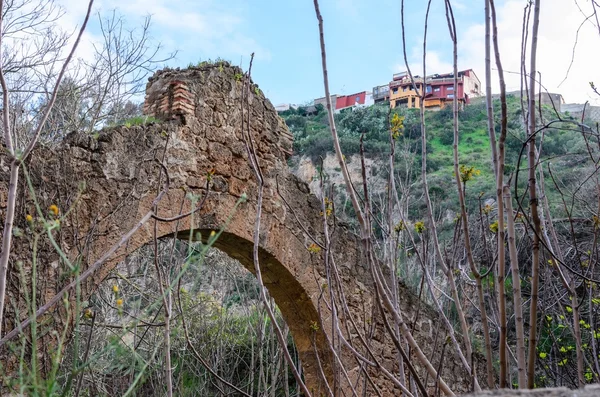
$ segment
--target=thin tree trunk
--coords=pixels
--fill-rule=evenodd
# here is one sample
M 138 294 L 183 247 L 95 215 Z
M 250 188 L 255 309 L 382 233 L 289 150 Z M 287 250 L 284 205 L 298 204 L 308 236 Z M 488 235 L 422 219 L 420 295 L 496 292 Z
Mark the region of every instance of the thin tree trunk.
M 365 239 L 369 232 L 365 227 L 365 220 L 357 197 L 352 185 L 344 157 L 340 146 L 333 114 L 333 108 L 329 89 L 325 42 L 323 26 L 323 19 L 320 12 L 318 0 L 314 0 L 314 6 L 316 15 L 318 20 L 321 52 L 323 76 L 327 113 L 335 151 L 341 170 L 349 197 L 351 200 L 358 222 L 361 227 L 361 238 Z
M 540 0 L 536 0 L 534 10 L 530 65 L 529 76 L 529 120 L 528 129 L 529 147 L 528 154 L 530 210 L 534 227 L 534 232 L 532 246 L 532 279 L 531 284 L 530 323 L 528 351 L 528 370 L 527 388 L 534 388 L 535 376 L 535 368 L 537 337 L 537 310 L 539 287 L 539 259 L 541 227 L 538 209 L 538 201 L 536 189 L 536 149 L 535 145 L 536 141 L 535 136 L 536 123 L 535 108 L 536 101 L 535 94 L 535 85 L 537 47 L 540 13 Z
M 433 207 L 430 196 L 427 175 L 427 152 L 426 148 L 427 136 L 427 131 L 425 121 L 425 116 L 424 101 L 425 91 L 422 89 L 420 102 L 421 146 L 421 178 L 423 185 L 423 193 L 427 208 L 427 217 L 431 231 L 435 253 L 439 263 L 444 273 L 448 279 L 461 327 L 462 335 L 467 357 L 472 357 L 472 348 L 469 336 L 469 331 L 452 270 L 451 266 L 445 261 L 441 251 L 438 235 L 437 228 L 433 214 Z M 410 71 L 406 50 L 404 22 L 404 0 L 401 1 L 401 20 L 404 60 L 410 77 L 414 84 L 414 80 Z M 429 0 L 426 14 L 423 44 L 423 75 L 425 79 L 426 73 L 427 24 L 431 1 Z M 475 390 L 481 390 L 477 379 L 475 376 Z M 471 373 L 471 367 L 465 368 Z
M 526 371 L 526 355 L 524 329 L 524 323 L 522 307 L 521 283 L 517 253 L 515 233 L 514 218 L 511 195 L 509 186 L 504 186 L 504 198 L 507 211 L 508 229 L 508 243 L 512 276 L 513 296 L 515 319 L 515 327 L 516 331 L 518 382 L 519 388 L 525 388 L 527 376 Z
M 459 165 L 458 147 L 459 137 L 458 114 L 458 97 L 454 94 L 453 103 L 453 118 L 454 140 L 453 144 L 454 170 L 457 186 L 459 200 L 461 211 L 461 219 L 465 241 L 465 247 L 469 264 L 476 280 L 479 302 L 479 307 L 481 312 L 486 354 L 487 379 L 489 385 L 494 385 L 493 360 L 488 319 L 483 290 L 481 275 L 476 267 L 472 251 L 470 240 L 470 234 L 468 224 L 468 217 L 466 209 L 465 198 Z M 448 26 L 453 44 L 453 62 L 454 84 L 454 92 L 458 94 L 458 53 L 457 46 L 458 42 L 457 35 L 453 13 L 449 0 L 446 0 L 446 14 L 448 21 Z
M 506 356 L 507 322 L 505 288 L 505 240 L 503 192 L 505 159 L 505 142 L 507 131 L 507 121 L 506 88 L 498 43 L 498 34 L 494 0 L 486 0 L 486 94 L 488 125 L 490 140 L 495 142 L 495 131 L 491 93 L 491 64 L 488 59 L 490 50 L 489 36 L 489 16 L 492 22 L 494 50 L 500 85 L 501 117 L 501 129 L 497 152 L 492 149 L 492 155 L 498 157 L 494 159 L 496 179 L 496 192 L 498 228 L 497 239 L 498 260 L 497 283 L 499 313 L 500 339 L 499 355 L 500 361 L 500 388 L 507 388 L 508 362 Z

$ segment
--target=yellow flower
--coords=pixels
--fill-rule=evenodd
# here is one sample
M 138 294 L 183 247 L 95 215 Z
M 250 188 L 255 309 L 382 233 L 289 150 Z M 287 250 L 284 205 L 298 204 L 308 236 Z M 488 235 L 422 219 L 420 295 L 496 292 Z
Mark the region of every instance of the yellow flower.
M 320 252 L 321 250 L 321 249 L 317 244 L 313 243 L 306 249 L 311 253 L 316 254 Z
M 565 308 L 568 313 L 572 313 L 573 309 L 569 306 L 565 306 L 567 307 Z
M 53 204 L 48 207 L 49 211 L 55 215 L 53 216 L 58 216 L 59 212 L 59 208 L 54 204 Z
M 404 230 L 405 228 L 405 224 L 403 220 L 400 220 L 397 225 L 396 225 L 394 230 L 398 233 Z
M 118 285 L 113 285 L 112 289 L 114 293 L 116 293 L 120 290 L 119 289 Z
M 123 299 L 118 299 L 116 300 L 116 304 L 119 308 L 120 307 L 123 305 Z
M 541 352 L 540 351 L 539 356 L 541 359 L 545 359 L 547 357 L 547 353 L 543 352 Z
M 461 182 L 465 183 L 470 180 L 475 176 L 476 176 L 480 175 L 481 171 L 472 167 L 468 167 L 463 164 L 464 165 L 461 165 L 459 170 Z
M 421 232 L 422 234 L 425 229 L 425 225 L 423 221 L 419 221 L 414 224 L 415 231 L 420 234 Z
M 33 221 L 33 217 L 29 214 L 27 214 L 26 216 L 26 220 L 29 224 L 30 223 Z
M 84 315 L 87 318 L 92 318 L 93 316 L 93 311 L 89 308 L 85 310 Z
M 492 232 L 493 233 L 497 233 L 499 228 L 498 220 L 496 220 L 496 221 L 491 224 L 490 224 L 489 228 Z
M 315 332 L 319 331 L 319 325 L 317 321 L 312 321 L 310 325 L 310 329 Z
M 403 124 L 405 117 L 403 116 L 399 116 L 396 112 L 392 117 L 390 121 L 390 125 L 392 136 L 393 139 L 397 139 L 402 133 L 404 129 L 404 124 Z

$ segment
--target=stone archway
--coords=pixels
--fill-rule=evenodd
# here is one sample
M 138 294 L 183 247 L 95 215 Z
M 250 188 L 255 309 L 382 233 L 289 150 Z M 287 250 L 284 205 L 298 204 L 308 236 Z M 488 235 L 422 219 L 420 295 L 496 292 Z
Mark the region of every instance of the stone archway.
M 65 215 L 56 236 L 61 248 L 72 261 L 78 260 L 83 271 L 114 245 L 151 210 L 154 199 L 165 183 L 165 170 L 169 177 L 169 186 L 156 210 L 159 217 L 168 219 L 192 211 L 189 194 L 207 198 L 202 208 L 192 216 L 171 222 L 157 222 L 156 236 L 183 236 L 193 229 L 206 235 L 211 231 L 226 228 L 216 245 L 253 272 L 252 245 L 256 213 L 256 183 L 241 131 L 242 117 L 247 120 L 265 182 L 260 234 L 260 259 L 264 282 L 280 309 L 291 331 L 302 360 L 306 382 L 311 389 L 319 390 L 323 372 L 330 379 L 332 361 L 325 334 L 331 330 L 331 315 L 321 298 L 326 273 L 320 255 L 309 252 L 310 236 L 321 239 L 323 231 L 320 201 L 310 193 L 307 185 L 288 171 L 287 160 L 291 153 L 292 137 L 271 104 L 254 84 L 248 91 L 247 106 L 242 112 L 243 74 L 241 69 L 220 64 L 182 70 L 162 70 L 149 80 L 144 110 L 149 116 L 156 117 L 160 122 L 136 126 L 122 126 L 103 130 L 96 136 L 72 133 L 57 148 L 37 148 L 26 167 L 38 200 L 44 209 L 55 203 Z M 349 306 L 364 329 L 373 329 L 372 350 L 383 357 L 383 364 L 393 372 L 396 364 L 391 341 L 385 337 L 381 321 L 371 327 L 368 320 L 374 313 L 374 293 L 370 273 L 361 260 L 358 237 L 339 224 L 333 233 L 334 253 Z M 38 270 L 40 305 L 54 296 L 73 279 L 54 249 L 49 244 L 40 248 Z M 4 329 L 11 330 L 25 313 L 21 282 L 16 267 L 16 262 L 31 263 L 30 233 L 25 233 L 15 240 L 9 277 L 9 307 L 22 311 L 20 317 L 9 310 Z M 118 252 L 82 285 L 82 296 L 89 296 L 120 260 L 154 238 L 154 220 L 144 224 Z M 443 376 L 459 390 L 470 383 L 456 358 L 446 358 Z M 23 181 L 16 225 L 26 232 L 31 226 L 25 220 L 25 214 L 35 214 L 31 194 Z M 418 335 L 425 347 L 432 349 L 431 323 L 436 314 L 420 306 L 421 323 L 430 324 Z M 341 352 L 350 377 L 356 377 L 365 370 L 352 354 Z M 374 368 L 371 375 L 383 391 L 393 392 L 393 386 Z M 404 289 L 403 309 L 410 318 L 416 311 L 412 306 L 415 298 Z M 49 317 L 56 327 L 68 326 L 66 317 L 57 309 Z M 5 182 L 0 188 L 0 212 L 5 210 Z M 0 169 L 0 181 L 8 181 L 7 171 L 3 165 Z M 318 324 L 319 331 L 314 332 L 313 322 Z
M 256 186 L 240 130 L 242 113 L 240 108 L 242 84 L 236 76 L 241 70 L 214 66 L 182 71 L 164 71 L 153 78 L 147 89 L 146 112 L 162 121 L 155 124 L 105 129 L 97 137 L 73 133 L 55 150 L 38 149 L 27 168 L 37 190 L 36 195 L 44 208 L 55 203 L 66 216 L 63 220 L 59 234 L 63 249 L 72 260 L 81 259 L 83 267 L 92 263 L 114 244 L 148 212 L 157 193 L 163 186 L 166 177 L 156 161 L 164 164 L 169 177 L 169 188 L 155 211 L 162 218 L 172 218 L 192 210 L 188 195 L 208 196 L 199 212 L 175 222 L 157 222 L 157 236 L 184 235 L 193 229 L 206 236 L 212 230 L 226 229 L 215 245 L 253 271 L 252 244 L 256 210 Z M 306 248 L 309 241 L 293 217 L 298 216 L 316 233 L 315 225 L 319 225 L 319 202 L 308 193 L 307 187 L 286 171 L 286 161 L 291 149 L 291 137 L 271 106 L 258 91 L 252 90 L 250 100 L 250 130 L 258 149 L 257 154 L 266 179 L 260 243 L 260 259 L 264 282 L 289 326 L 301 358 L 307 383 L 316 389 L 322 377 L 317 368 L 315 351 L 321 351 L 324 371 L 328 371 L 327 349 L 316 305 L 322 270 Z M 89 296 L 120 259 L 154 239 L 154 221 L 149 221 L 136 233 L 121 251 L 82 285 L 82 296 Z M 41 291 L 44 298 L 53 297 L 66 283 L 66 272 L 57 254 L 47 247 L 47 255 L 39 265 L 38 278 L 57 282 L 44 283 Z M 26 235 L 16 241 L 13 264 L 20 259 L 28 260 L 30 246 Z M 17 274 L 13 266 L 10 298 L 19 307 L 23 306 Z M 36 214 L 29 199 L 19 209 L 18 226 L 26 231 L 25 214 Z M 300 213 L 293 216 L 277 192 L 277 177 L 282 193 Z M 9 330 L 15 326 L 14 316 L 4 328 Z M 320 324 L 316 337 L 312 325 Z M 57 326 L 62 326 L 61 317 L 56 316 Z M 26 186 L 20 186 L 22 192 L 27 192 Z

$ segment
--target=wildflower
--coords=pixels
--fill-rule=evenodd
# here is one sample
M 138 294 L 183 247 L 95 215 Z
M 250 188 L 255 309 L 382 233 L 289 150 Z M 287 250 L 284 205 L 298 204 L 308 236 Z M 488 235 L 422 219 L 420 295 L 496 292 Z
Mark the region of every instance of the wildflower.
M 392 137 L 393 139 L 397 139 L 402 133 L 404 129 L 404 124 L 403 124 L 405 117 L 403 116 L 399 116 L 396 112 L 392 117 L 390 121 L 390 126 Z
M 59 208 L 54 204 L 53 204 L 49 206 L 49 210 L 54 216 L 58 216 L 59 212 Z
M 89 308 L 84 311 L 84 317 L 89 319 L 93 317 L 93 311 Z
M 315 332 L 316 332 L 320 329 L 318 324 L 317 321 L 312 321 L 310 325 L 310 329 Z
M 29 214 L 26 215 L 26 220 L 28 223 L 32 223 L 33 221 L 33 217 Z
M 397 225 L 396 225 L 394 229 L 396 233 L 398 233 L 404 230 L 406 226 L 403 220 L 399 221 Z
M 539 356 L 541 359 L 545 359 L 547 357 L 547 353 L 543 352 L 541 352 L 540 351 Z
M 118 299 L 116 300 L 116 304 L 118 307 L 122 307 L 123 303 L 123 299 Z
M 115 293 L 119 292 L 119 288 L 118 285 L 114 284 L 116 285 L 113 285 L 112 289 L 114 293 Z
M 463 164 L 464 165 L 461 165 L 459 170 L 460 176 L 461 181 L 464 183 L 472 179 L 476 176 L 480 175 L 481 171 L 472 167 L 468 167 Z
M 561 353 L 565 353 L 567 352 L 567 348 L 566 348 L 563 346 L 561 346 L 559 350 L 560 350 Z
M 325 207 L 325 215 L 328 217 L 332 215 L 333 211 L 333 202 L 329 198 L 325 197 L 324 201 Z M 323 212 L 321 212 L 321 217 L 323 214 Z
M 216 233 L 213 229 L 210 233 L 210 238 L 214 238 L 216 235 Z
M 546 315 L 546 319 L 549 323 L 550 322 L 552 321 L 552 317 L 550 315 Z
M 559 366 L 563 366 L 569 361 L 566 358 L 564 359 L 557 364 Z
M 421 234 L 425 230 L 425 226 L 423 221 L 419 221 L 414 224 L 415 230 L 417 233 Z
M 489 229 L 490 229 L 492 233 L 497 233 L 499 228 L 498 221 L 497 219 L 496 221 L 491 224 L 490 223 Z
M 317 244 L 313 243 L 307 247 L 307 249 L 310 253 L 315 254 L 319 253 L 321 250 L 321 249 Z
M 484 206 L 483 211 L 485 214 L 489 214 L 491 212 L 492 208 L 492 206 L 488 204 Z
M 211 181 L 215 172 L 214 168 L 210 169 L 207 173 L 207 181 Z
M 573 309 L 569 306 L 566 306 L 565 308 L 568 313 L 572 313 Z

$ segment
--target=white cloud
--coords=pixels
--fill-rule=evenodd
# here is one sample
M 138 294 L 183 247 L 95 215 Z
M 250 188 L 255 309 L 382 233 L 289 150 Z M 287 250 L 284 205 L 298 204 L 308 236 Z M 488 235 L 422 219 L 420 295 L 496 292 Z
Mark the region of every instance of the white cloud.
M 600 86 L 600 50 L 600 34 L 597 27 L 590 20 L 582 25 L 586 17 L 582 13 L 575 2 L 562 0 L 546 0 L 542 3 L 540 21 L 537 56 L 537 69 L 542 75 L 542 84 L 551 92 L 561 93 L 567 103 L 589 101 L 600 106 L 600 98 L 591 91 L 589 83 L 595 80 L 596 86 Z M 522 0 L 507 0 L 497 3 L 499 48 L 508 90 L 520 90 L 521 43 L 523 14 L 526 2 Z M 457 24 L 459 31 L 459 69 L 474 69 L 484 85 L 485 73 L 485 29 L 483 21 L 466 26 L 457 18 Z M 451 57 L 452 51 L 450 38 L 437 37 L 428 46 L 427 69 L 429 73 L 452 71 Z M 409 60 L 414 74 L 422 74 L 422 43 L 415 41 L 409 52 Z M 499 92 L 499 87 L 495 61 L 492 56 L 493 81 L 492 88 L 494 92 Z M 429 35 L 447 34 L 447 26 L 430 26 Z M 581 25 L 572 66 L 569 72 L 577 31 Z M 407 70 L 403 62 L 397 62 L 394 71 Z M 583 3 L 579 2 L 584 12 L 591 14 L 591 6 L 587 11 Z M 529 57 L 526 62 L 529 71 Z M 561 84 L 568 72 L 568 78 Z M 531 47 L 528 43 L 528 54 Z M 484 10 L 480 10 L 481 18 Z
M 149 15 L 152 17 L 151 35 L 171 51 L 179 50 L 178 58 L 194 62 L 217 56 L 228 57 L 235 61 L 241 55 L 248 56 L 254 50 L 257 59 L 267 61 L 271 59 L 271 53 L 254 39 L 245 34 L 243 12 L 231 4 L 213 0 L 134 0 L 130 1 L 112 0 L 96 0 L 94 10 L 99 10 L 104 14 L 114 9 L 125 16 L 131 28 L 135 28 L 141 19 Z M 79 25 L 85 13 L 87 1 L 77 0 L 59 0 L 67 11 L 65 27 Z M 87 43 L 83 43 L 79 53 L 85 54 L 90 52 L 91 45 L 88 39 Z M 88 33 L 88 38 L 93 38 Z M 92 24 L 98 23 L 92 20 Z
M 358 5 L 355 0 L 335 0 L 335 6 L 337 11 L 348 17 L 352 17 L 354 18 L 360 16 Z
M 435 73 L 444 73 L 451 72 L 453 68 L 452 62 L 443 58 L 438 51 L 432 50 L 428 50 L 426 56 L 426 74 L 429 75 Z M 422 47 L 415 47 L 409 57 L 409 63 L 412 75 L 423 75 Z M 404 61 L 397 63 L 394 67 L 394 73 L 408 70 Z
M 577 30 L 585 19 L 574 2 L 562 0 L 547 0 L 542 3 L 538 43 L 537 68 L 542 76 L 542 84 L 551 92 L 561 93 L 567 103 L 590 101 L 600 105 L 600 98 L 590 90 L 589 81 L 600 81 L 600 74 L 597 66 L 600 62 L 600 35 L 596 27 L 588 22 L 581 27 L 572 67 L 565 82 L 561 84 L 567 73 L 572 56 Z M 524 1 L 510 0 L 498 8 L 498 26 L 499 48 L 508 90 L 520 90 L 520 69 L 521 59 L 520 55 Z M 482 81 L 484 78 L 484 50 L 485 30 L 483 24 L 471 25 L 460 38 L 460 68 L 474 68 Z M 491 66 L 494 70 L 493 90 L 497 92 L 499 88 L 494 59 Z M 526 65 L 529 71 L 530 64 L 528 58 Z M 528 52 L 532 48 L 529 43 Z

